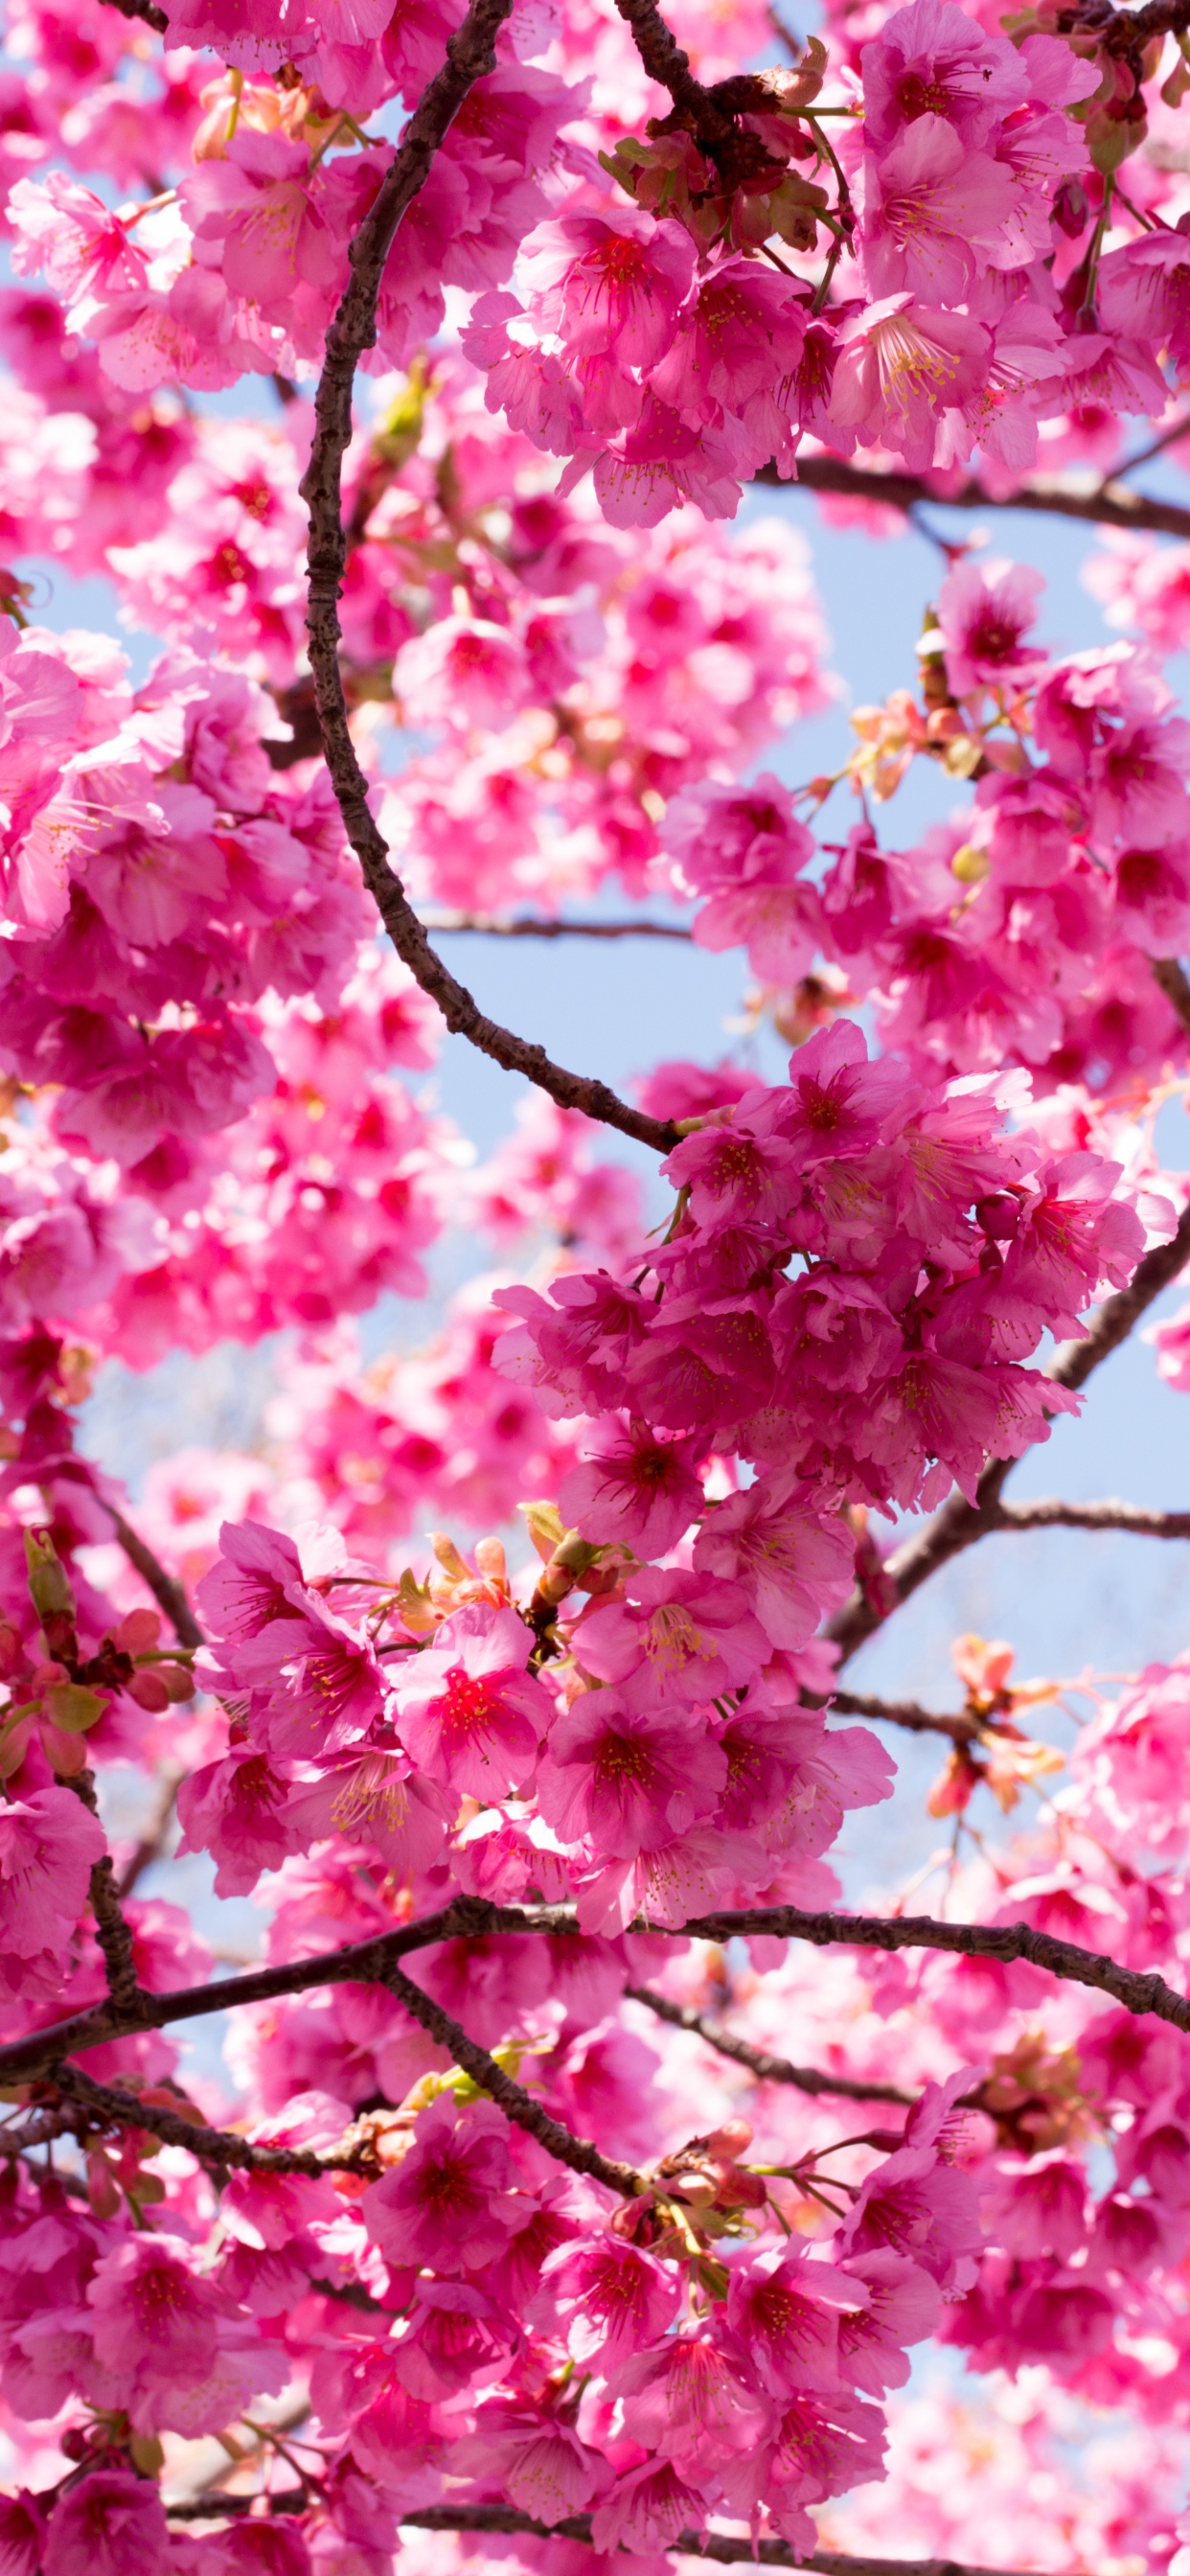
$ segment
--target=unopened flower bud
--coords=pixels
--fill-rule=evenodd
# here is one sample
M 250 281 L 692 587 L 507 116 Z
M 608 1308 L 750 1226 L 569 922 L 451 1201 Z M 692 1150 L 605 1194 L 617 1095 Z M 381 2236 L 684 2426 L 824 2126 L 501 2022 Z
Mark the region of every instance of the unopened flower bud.
M 58 1558 L 49 1532 L 26 1530 L 24 1535 L 29 1591 L 33 1604 L 43 1622 L 48 1618 L 73 1620 L 75 1612 L 74 1598 L 67 1575 Z

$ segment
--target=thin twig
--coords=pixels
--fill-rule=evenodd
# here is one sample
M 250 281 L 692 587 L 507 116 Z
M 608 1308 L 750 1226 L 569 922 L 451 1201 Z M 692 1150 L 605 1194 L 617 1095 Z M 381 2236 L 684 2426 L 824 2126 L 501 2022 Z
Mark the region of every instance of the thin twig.
M 450 2052 L 453 2060 L 498 2104 L 508 2119 L 534 2137 L 558 2161 L 595 2178 L 629 2199 L 638 2196 L 646 2187 L 642 2176 L 627 2164 L 606 2157 L 593 2143 L 575 2136 L 505 2072 L 485 2049 L 469 2038 L 461 2026 L 394 1964 L 385 1975 L 385 1986 L 413 2018 Z
M 204 1633 L 190 1607 L 181 1583 L 167 1572 L 148 1545 L 113 1505 L 104 1501 L 111 1518 L 115 1537 L 122 1550 L 148 1587 L 173 1628 L 180 1644 L 192 1650 L 204 1645 Z
M 325 360 L 315 402 L 316 424 L 310 459 L 301 487 L 309 512 L 309 647 L 324 754 L 347 834 L 394 947 L 425 991 L 436 1001 L 448 1026 L 509 1071 L 520 1073 L 566 1108 L 574 1108 L 664 1153 L 678 1141 L 675 1127 L 630 1108 L 606 1084 L 555 1065 L 545 1051 L 488 1018 L 437 955 L 392 866 L 389 850 L 369 808 L 368 789 L 351 734 L 339 660 L 340 627 L 337 608 L 348 550 L 340 497 L 342 461 L 352 434 L 352 389 L 359 357 L 375 344 L 377 302 L 388 254 L 403 214 L 426 181 L 435 154 L 472 85 L 495 67 L 495 38 L 514 0 L 472 0 L 463 24 L 448 40 L 445 63 L 418 103 L 369 212 L 350 246 L 351 278 L 327 336 Z
M 137 2019 L 122 2017 L 109 2002 L 0 2048 L 0 2085 L 31 2080 L 53 2063 L 136 2029 L 154 2028 L 341 1982 L 374 1982 L 393 1987 L 392 1971 L 400 1958 L 424 1946 L 455 1938 L 490 1938 L 503 1933 L 575 1938 L 579 1930 L 575 1909 L 566 1906 L 504 1907 L 461 1896 L 443 1911 L 384 1935 L 315 1956 L 164 1994 L 142 1994 Z M 992 1927 L 942 1922 L 929 1917 L 876 1918 L 779 1906 L 714 1912 L 690 1919 L 678 1927 L 639 1920 L 630 1928 L 666 1937 L 726 1942 L 734 1937 L 764 1936 L 893 1952 L 911 1947 L 994 1960 L 1004 1965 L 1025 1961 L 1053 1975 L 1107 1993 L 1133 2014 L 1151 2014 L 1190 2034 L 1190 2002 L 1156 1974 L 1131 1970 L 1112 1959 L 1017 1922 Z M 415 1989 L 421 2007 L 430 2001 Z
M 147 1830 L 137 1843 L 120 1876 L 117 1892 L 122 1900 L 129 1896 L 146 1870 L 162 1857 L 175 1812 L 177 1795 L 184 1773 L 168 1772 L 163 1779 L 158 1809 Z
M 1115 480 L 1136 470 L 1190 435 L 1190 413 L 1183 413 L 1174 424 L 1138 452 L 1127 457 L 1116 469 Z M 1123 192 L 1117 184 L 1116 196 L 1123 197 Z
M 646 1986 L 627 1985 L 624 1990 L 625 1996 L 647 2007 L 665 2023 L 695 2035 L 719 2054 L 747 2068 L 758 2080 L 789 2085 L 811 2096 L 831 2096 L 863 2102 L 877 2101 L 909 2107 L 917 2097 L 894 2086 L 877 2081 L 867 2082 L 794 2065 L 791 2061 L 755 2047 L 728 2032 L 690 2006 L 681 2006 Z
M 831 1712 L 857 1716 L 895 1725 L 909 1732 L 942 1734 L 956 1744 L 967 1744 L 978 1738 L 983 1729 L 983 1721 L 967 1712 L 948 1713 L 928 1711 L 915 1702 L 894 1702 L 869 1694 L 838 1691 L 830 1694 Z
M 506 938 L 525 937 L 550 941 L 575 936 L 601 941 L 613 941 L 637 937 L 690 944 L 694 938 L 690 928 L 654 922 L 647 919 L 612 922 L 596 922 L 528 917 L 504 918 L 492 915 L 462 911 L 423 911 L 419 917 L 424 928 L 437 934 L 472 933 Z
M 859 1587 L 827 1624 L 826 1636 L 841 1648 L 840 1666 L 935 1572 L 985 1535 L 1013 1526 L 1002 1498 L 1004 1484 L 1017 1460 L 993 1459 L 980 1477 L 974 1504 L 955 1491 L 921 1532 L 890 1554 L 882 1568 L 890 1599 L 887 1607 Z M 1053 1383 L 1075 1390 L 1081 1388 L 1099 1365 L 1127 1338 L 1142 1315 L 1190 1261 L 1190 1204 L 1186 1205 L 1170 1242 L 1155 1247 L 1142 1259 L 1128 1287 L 1111 1296 L 1094 1312 L 1086 1335 L 1061 1345 L 1044 1373 Z

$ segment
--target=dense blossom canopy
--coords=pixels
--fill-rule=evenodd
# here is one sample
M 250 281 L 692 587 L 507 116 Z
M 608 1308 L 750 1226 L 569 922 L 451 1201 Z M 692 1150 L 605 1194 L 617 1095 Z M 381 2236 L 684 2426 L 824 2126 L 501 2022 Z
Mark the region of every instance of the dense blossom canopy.
M 991 1531 L 1054 1520 L 1190 1537 L 1190 1514 L 1005 1500 L 1008 1475 L 1190 1261 L 1190 1183 L 1163 1167 L 1157 1115 L 1190 1081 L 1190 735 L 1161 661 L 1190 643 L 1190 516 L 1111 477 L 1190 431 L 1190 2 L 833 0 L 805 45 L 748 0 L 212 0 L 9 0 L 0 93 L 0 532 L 0 1083 L 0 2442 L 0 2576 L 390 2576 L 500 2559 L 518 2576 L 667 2576 L 675 2560 L 942 2555 L 1049 2576 L 1190 2569 L 1190 1658 L 1080 1685 L 1077 1727 L 1044 1731 L 1067 1685 L 1015 1680 L 1009 1644 L 957 1640 L 958 1712 L 856 1697 L 846 1660 L 939 1565 Z M 835 688 L 805 543 L 780 514 L 730 522 L 754 480 L 817 488 L 826 514 L 880 544 L 923 499 L 1102 520 L 1089 578 L 1120 640 L 1056 655 L 1038 640 L 1040 574 L 949 542 L 911 674 L 855 718 L 846 766 L 794 789 L 783 735 Z M 485 1017 L 431 943 L 465 924 L 519 935 L 641 935 L 742 955 L 759 1052 L 651 1064 L 629 1102 Z M 87 1446 L 95 1371 L 269 1342 L 275 1387 L 261 1451 L 167 1450 L 128 1493 Z M 897 1796 L 896 1725 L 943 1739 L 929 1810 L 954 1835 L 931 1913 L 839 1914 L 842 1822 Z M 479 1160 L 425 1082 L 448 1027 L 528 1081 L 510 1137 Z M 417 1346 L 370 1358 L 355 1318 L 431 1290 L 427 1256 L 453 1227 L 486 1251 Z M 126 624 L 156 639 L 147 671 L 105 633 L 41 626 L 30 562 L 110 583 Z M 230 1975 L 177 1893 L 175 1855 L 261 1908 L 262 1958 Z M 951 816 L 913 837 L 875 820 L 912 767 L 951 782 Z M 1163 1379 L 1190 1388 L 1190 1307 L 1151 1326 Z M 116 1830 L 113 1780 L 144 1787 L 140 1839 Z M 179 2035 L 226 2014 L 219 2076 Z

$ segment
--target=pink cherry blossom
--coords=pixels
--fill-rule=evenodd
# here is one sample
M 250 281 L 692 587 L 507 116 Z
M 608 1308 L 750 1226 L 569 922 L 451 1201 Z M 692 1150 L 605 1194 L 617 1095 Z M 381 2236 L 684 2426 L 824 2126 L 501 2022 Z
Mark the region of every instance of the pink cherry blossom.
M 413 2141 L 400 2166 L 371 2187 L 364 2205 L 368 2232 L 387 2258 L 399 2263 L 461 2264 L 477 2270 L 499 2254 L 518 2223 L 515 2199 L 505 2187 L 508 2173 L 507 2125 L 493 2105 L 482 2101 L 461 2111 L 447 2093 L 418 2114 Z
M 401 1742 L 429 1777 L 471 1794 L 501 1795 L 530 1776 L 551 1714 L 548 1695 L 526 1670 L 533 1638 L 513 1610 L 493 1611 L 475 1603 L 442 1622 L 437 1641 L 397 1682 L 394 1701 Z
M 166 2520 L 156 2486 L 128 2474 L 100 2468 L 93 2471 L 56 2502 L 47 2528 L 43 2564 L 49 2576 L 141 2576 L 156 2576 L 168 2544 Z
M 611 1418 L 592 1429 L 587 1456 L 564 1477 L 559 1496 L 562 1511 L 591 1538 L 600 1542 L 619 1540 L 641 1552 L 660 1555 L 682 1535 L 699 1512 L 703 1491 L 693 1470 L 698 1446 L 691 1440 L 662 1441 L 653 1436 L 644 1420 Z

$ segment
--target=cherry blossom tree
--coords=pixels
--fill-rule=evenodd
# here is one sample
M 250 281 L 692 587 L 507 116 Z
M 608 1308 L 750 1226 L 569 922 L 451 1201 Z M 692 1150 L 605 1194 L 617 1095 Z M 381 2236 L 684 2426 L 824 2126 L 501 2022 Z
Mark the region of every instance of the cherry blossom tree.
M 833 0 L 805 43 L 752 0 L 126 0 L 10 0 L 0 92 L 2 451 L 0 1152 L 0 2440 L 0 2576 L 390 2576 L 499 2560 L 519 2576 L 665 2576 L 677 2561 L 812 2566 L 822 2576 L 1190 2569 L 1189 1655 L 1130 1675 L 1017 1678 L 1011 1643 L 956 1640 L 957 1708 L 852 1691 L 848 1662 L 941 1567 L 1002 1531 L 1190 1537 L 1190 1509 L 1012 1497 L 1011 1474 L 1139 1327 L 1170 1390 L 1190 1387 L 1190 1313 L 1144 1319 L 1190 1264 L 1190 1195 L 1157 1122 L 1190 1073 L 1190 736 L 1161 661 L 1190 643 L 1190 511 L 1131 478 L 1190 434 L 1190 2 Z M 791 786 L 787 733 L 832 687 L 807 548 L 786 517 L 736 514 L 746 487 L 797 482 L 877 547 L 924 505 L 1066 517 L 1103 531 L 1088 576 L 1121 640 L 1056 656 L 1038 639 L 1040 573 L 948 539 L 917 653 L 838 771 Z M 739 957 L 757 1047 L 650 1065 L 629 1098 L 487 1015 L 448 964 L 457 930 L 528 941 L 640 939 L 675 978 L 695 947 Z M 95 1374 L 229 1346 L 273 1354 L 270 1438 L 257 1450 L 178 1448 L 118 1482 L 86 1408 Z M 831 1860 L 847 1818 L 898 1799 L 897 1734 L 939 1739 L 929 1810 L 949 1839 L 928 1886 L 849 1912 Z M 480 1160 L 425 1082 L 447 1031 L 523 1082 L 513 1132 Z M 485 1261 L 410 1347 L 374 1359 L 355 1320 L 434 1292 L 427 1257 L 451 1227 L 479 1239 Z M 110 634 L 42 626 L 29 562 L 103 580 L 154 654 L 141 676 Z M 229 1974 L 173 1860 L 262 1907 L 263 1959 Z M 909 771 L 947 785 L 950 816 L 915 838 L 894 800 Z M 144 1832 L 119 1832 L 115 1776 L 140 1778 Z M 218 2015 L 220 2074 L 182 2045 Z

